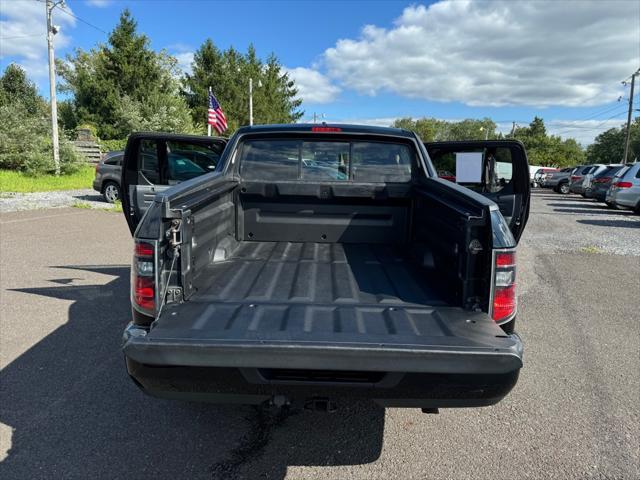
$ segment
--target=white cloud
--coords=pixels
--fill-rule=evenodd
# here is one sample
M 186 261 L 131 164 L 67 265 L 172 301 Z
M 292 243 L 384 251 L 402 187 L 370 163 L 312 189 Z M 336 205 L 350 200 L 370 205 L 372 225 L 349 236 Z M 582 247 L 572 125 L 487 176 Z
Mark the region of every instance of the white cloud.
M 548 135 L 558 135 L 565 139 L 568 138 L 573 138 L 582 145 L 586 146 L 594 142 L 595 137 L 599 134 L 611 128 L 618 128 L 627 120 L 623 118 L 618 119 L 597 120 L 544 120 Z M 335 124 L 343 124 L 366 125 L 386 127 L 391 126 L 397 119 L 403 117 L 374 117 L 370 118 L 351 118 L 341 119 L 323 118 L 323 121 Z M 498 122 L 496 131 L 506 134 L 512 130 L 512 122 Z M 442 120 L 453 122 L 457 122 L 463 120 L 460 118 L 443 118 Z M 528 122 L 517 123 L 518 126 L 527 126 Z
M 112 3 L 111 0 L 87 0 L 86 2 L 88 5 L 100 8 L 103 8 L 108 6 Z
M 498 1 L 480 2 L 444 0 L 428 6 L 408 6 L 390 29 L 369 25 L 364 27 L 359 39 L 342 39 L 324 52 L 322 62 L 330 77 L 337 80 L 344 86 L 365 94 L 374 95 L 381 91 L 389 91 L 405 96 L 440 101 L 455 101 L 478 106 L 531 105 L 540 107 L 553 105 L 569 106 L 602 104 L 614 100 L 621 92 L 620 81 L 638 68 L 638 43 L 640 39 L 640 3 L 624 1 L 590 2 L 508 2 Z
M 194 52 L 190 51 L 186 51 L 184 52 L 180 52 L 171 54 L 176 58 L 178 64 L 178 68 L 184 73 L 190 74 L 192 69 L 191 65 L 193 61 L 194 57 Z
M 1 1 L 0 6 L 0 38 L 0 58 L 13 57 L 16 63 L 24 67 L 29 75 L 36 78 L 45 76 L 47 72 L 46 10 L 44 4 L 39 2 L 11 2 Z M 58 6 L 53 12 L 53 24 L 60 27 L 60 32 L 54 36 L 54 47 L 61 48 L 69 44 L 70 38 L 67 31 L 76 24 L 76 19 L 60 11 Z
M 291 68 L 286 70 L 290 78 L 294 80 L 298 91 L 298 97 L 302 98 L 304 104 L 319 104 L 328 103 L 334 100 L 340 92 L 340 88 L 332 84 L 328 77 L 313 69 L 301 67 Z

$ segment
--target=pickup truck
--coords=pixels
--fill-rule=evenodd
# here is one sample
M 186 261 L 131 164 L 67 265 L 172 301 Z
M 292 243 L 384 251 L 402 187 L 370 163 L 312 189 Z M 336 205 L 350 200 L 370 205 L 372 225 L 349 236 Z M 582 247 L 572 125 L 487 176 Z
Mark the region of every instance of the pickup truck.
M 544 188 L 552 188 L 555 192 L 565 194 L 570 193 L 569 184 L 571 173 L 576 167 L 568 167 L 560 170 L 547 173 L 543 176 L 541 186 Z
M 343 400 L 370 399 L 385 407 L 414 407 L 430 413 L 439 408 L 488 406 L 497 403 L 515 386 L 522 365 L 523 345 L 514 330 L 517 310 L 515 246 L 527 223 L 530 197 L 529 169 L 523 144 L 512 140 L 422 143 L 412 131 L 377 127 L 297 124 L 243 127 L 229 139 L 138 132 L 129 137 L 123 164 L 123 210 L 134 239 L 131 285 L 132 320 L 123 333 L 123 348 L 128 374 L 144 392 L 162 398 L 329 409 Z M 176 151 L 218 152 L 224 147 L 214 171 L 173 184 L 166 164 Z M 469 188 L 438 178 L 436 167 L 471 151 L 482 161 L 482 182 Z M 497 178 L 497 170 L 509 172 L 506 178 Z

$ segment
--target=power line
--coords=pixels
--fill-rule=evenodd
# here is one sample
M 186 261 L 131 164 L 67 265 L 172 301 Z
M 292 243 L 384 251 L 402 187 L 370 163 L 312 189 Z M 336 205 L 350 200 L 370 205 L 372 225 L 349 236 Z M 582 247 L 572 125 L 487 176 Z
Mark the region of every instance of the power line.
M 97 26 L 80 17 L 65 9 L 63 4 L 58 10 L 66 14 L 71 17 L 72 17 L 89 26 L 105 34 L 108 34 L 108 32 Z M 41 3 L 46 3 L 46 0 L 34 0 Z
M 589 115 L 587 117 L 575 119 L 582 121 L 589 120 L 608 113 L 621 107 L 621 104 L 617 104 L 617 105 L 606 107 L 602 110 Z M 622 96 L 619 101 L 623 99 Z
M 25 38 L 40 37 L 46 35 L 43 33 L 39 33 L 41 34 L 20 35 L 12 36 L 6 36 L 0 37 L 0 40 L 4 40 L 21 38 Z
M 559 136 L 568 132 L 582 129 L 589 130 L 596 130 L 600 128 L 604 125 L 610 120 L 614 119 L 614 118 L 619 116 L 624 111 L 620 111 L 615 113 L 614 115 L 606 119 L 597 125 L 593 126 L 589 126 L 581 125 L 583 126 L 565 127 L 564 129 L 554 133 L 554 135 Z
M 71 12 L 64 9 L 65 8 L 61 8 L 58 10 L 66 14 L 95 29 L 105 34 L 108 34 L 108 32 L 97 26 L 72 13 Z

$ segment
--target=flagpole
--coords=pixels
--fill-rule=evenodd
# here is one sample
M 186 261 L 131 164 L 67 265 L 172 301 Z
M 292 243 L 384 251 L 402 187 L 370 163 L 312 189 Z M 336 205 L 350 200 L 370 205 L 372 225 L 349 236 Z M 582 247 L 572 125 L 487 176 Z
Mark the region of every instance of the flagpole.
M 210 138 L 211 134 L 211 127 L 212 127 L 208 120 L 208 108 L 207 110 L 207 134 Z M 211 89 L 210 85 L 208 89 L 209 94 L 211 94 L 212 89 Z M 209 107 L 209 96 L 207 99 L 208 105 Z

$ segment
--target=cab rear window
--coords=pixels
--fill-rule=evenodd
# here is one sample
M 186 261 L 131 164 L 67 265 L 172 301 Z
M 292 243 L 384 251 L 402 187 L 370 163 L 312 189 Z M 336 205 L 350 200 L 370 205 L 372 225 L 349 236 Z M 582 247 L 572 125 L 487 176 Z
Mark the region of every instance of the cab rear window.
M 317 140 L 249 139 L 244 141 L 240 149 L 239 156 L 241 175 L 245 180 L 262 181 L 282 181 L 293 180 L 335 182 L 357 182 L 361 183 L 406 182 L 411 180 L 413 165 L 415 161 L 414 153 L 410 146 L 398 143 L 366 141 Z

